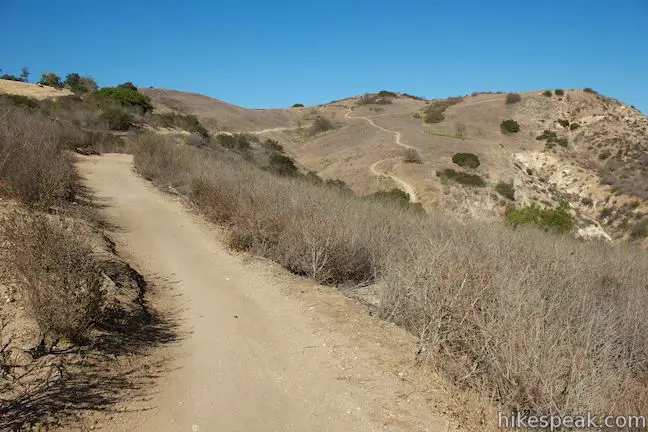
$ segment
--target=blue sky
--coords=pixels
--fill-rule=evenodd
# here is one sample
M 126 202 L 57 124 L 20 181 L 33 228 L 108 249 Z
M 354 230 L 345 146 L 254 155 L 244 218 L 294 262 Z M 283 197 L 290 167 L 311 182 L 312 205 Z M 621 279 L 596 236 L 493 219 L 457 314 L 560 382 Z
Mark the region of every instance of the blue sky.
M 71 72 L 92 75 L 103 87 L 129 80 L 142 87 L 152 86 L 198 92 L 243 106 L 260 108 L 288 106 L 294 103 L 314 104 L 381 89 L 407 92 L 431 98 L 466 94 L 481 90 L 524 91 L 551 88 L 591 88 L 636 106 L 648 114 L 648 0 L 539 0 L 367 1 L 363 0 L 283 1 L 122 1 L 39 1 L 0 0 L 0 67 L 4 73 L 18 74 L 22 66 L 28 66 L 34 82 L 43 71 L 53 71 L 61 75 Z

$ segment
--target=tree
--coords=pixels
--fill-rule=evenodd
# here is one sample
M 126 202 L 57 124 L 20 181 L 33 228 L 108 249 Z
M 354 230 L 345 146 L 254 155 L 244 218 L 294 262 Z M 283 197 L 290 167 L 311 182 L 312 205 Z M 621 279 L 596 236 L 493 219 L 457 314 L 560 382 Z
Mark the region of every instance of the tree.
M 45 72 L 41 74 L 41 78 L 39 82 L 40 84 L 50 86 L 50 87 L 61 88 L 64 86 L 61 82 L 60 77 L 56 74 L 52 72 Z
M 20 79 L 24 82 L 28 82 L 28 78 L 30 74 L 30 73 L 27 67 L 26 66 L 21 69 Z
M 66 76 L 64 83 L 65 86 L 75 93 L 89 93 L 94 91 L 97 89 L 97 85 L 95 81 L 90 77 L 82 77 L 77 73 L 71 73 Z

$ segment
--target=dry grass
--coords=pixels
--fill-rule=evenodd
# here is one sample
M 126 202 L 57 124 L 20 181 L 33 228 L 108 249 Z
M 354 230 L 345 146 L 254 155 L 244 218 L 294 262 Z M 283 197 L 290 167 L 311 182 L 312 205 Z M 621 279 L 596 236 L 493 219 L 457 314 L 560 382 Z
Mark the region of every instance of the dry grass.
M 29 206 L 36 206 L 45 208 L 70 199 L 75 195 L 77 180 L 72 157 L 65 149 L 67 138 L 67 132 L 42 115 L 34 113 L 28 113 L 18 108 L 0 105 L 0 141 L 1 145 L 0 150 L 0 192 L 16 199 Z
M 550 237 L 530 229 L 513 232 L 494 227 L 463 228 L 440 218 L 394 214 L 396 210 L 292 179 L 280 179 L 232 159 L 208 157 L 164 142 L 141 147 L 136 160 L 139 169 L 157 179 L 180 185 L 213 219 L 230 224 L 232 246 L 262 254 L 280 263 L 292 271 L 329 283 L 351 282 L 358 283 L 383 278 L 387 286 L 382 304 L 383 316 L 413 331 L 429 347 L 428 351 L 458 383 L 481 389 L 502 406 L 539 412 L 597 411 L 624 410 L 629 412 L 645 410 L 648 404 L 645 398 L 648 344 L 641 337 L 648 329 L 644 282 L 648 270 L 645 261 L 630 251 L 603 248 Z
M 14 212 L 4 216 L 0 223 L 0 235 L 8 252 L 3 255 L 18 276 L 14 281 L 32 316 L 38 324 L 42 332 L 57 337 L 63 337 L 76 342 L 82 341 L 90 325 L 99 317 L 102 303 L 102 278 L 92 248 L 73 223 L 61 219 L 53 221 L 44 215 L 31 215 Z
M 386 287 L 382 294 L 381 315 L 418 335 L 428 357 L 459 385 L 478 389 L 500 407 L 538 413 L 600 412 L 645 412 L 648 408 L 648 327 L 646 285 L 648 263 L 634 250 L 586 244 L 528 229 L 510 230 L 496 225 L 461 225 L 441 215 L 424 216 L 402 212 L 395 207 L 361 199 L 296 179 L 275 177 L 225 153 L 220 155 L 149 140 L 136 154 L 136 166 L 146 175 L 181 188 L 214 220 L 230 225 L 232 247 L 264 255 L 294 272 L 327 283 L 365 283 L 380 279 Z

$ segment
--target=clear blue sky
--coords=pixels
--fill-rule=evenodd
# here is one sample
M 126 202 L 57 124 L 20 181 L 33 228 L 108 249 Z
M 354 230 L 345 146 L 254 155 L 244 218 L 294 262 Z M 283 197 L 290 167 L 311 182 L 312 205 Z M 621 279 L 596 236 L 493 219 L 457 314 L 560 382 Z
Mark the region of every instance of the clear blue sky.
M 551 88 L 590 88 L 648 111 L 648 0 L 471 0 L 383 1 L 379 0 L 265 1 L 122 1 L 48 1 L 0 0 L 0 66 L 4 73 L 18 74 L 22 66 L 28 66 L 34 82 L 43 71 L 53 71 L 63 76 L 70 71 L 92 75 L 103 87 L 129 80 L 142 87 L 152 86 L 198 92 L 246 107 L 281 107 L 295 103 L 314 104 L 382 89 L 407 92 L 431 98 L 465 94 L 483 90 L 524 91 Z

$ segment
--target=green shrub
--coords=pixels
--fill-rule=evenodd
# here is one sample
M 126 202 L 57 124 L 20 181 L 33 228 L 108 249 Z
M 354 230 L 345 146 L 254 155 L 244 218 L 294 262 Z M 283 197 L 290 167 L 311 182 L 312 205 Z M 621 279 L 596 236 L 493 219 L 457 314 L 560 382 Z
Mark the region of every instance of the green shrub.
M 414 100 L 423 101 L 426 99 L 424 98 L 419 96 L 413 95 L 406 93 L 402 93 L 402 96 L 405 97 L 409 98 Z
M 79 93 L 91 93 L 97 90 L 98 86 L 92 77 L 82 77 L 77 73 L 71 73 L 67 75 L 65 81 L 62 83 L 73 92 L 78 94 Z
M 566 128 L 569 127 L 570 123 L 569 120 L 563 119 L 558 119 L 557 121 L 561 126 Z
M 460 171 L 456 171 L 452 169 L 445 169 L 440 172 L 437 172 L 437 176 L 449 179 L 461 184 L 469 186 L 478 187 L 484 187 L 486 184 L 484 180 L 478 175 L 465 173 Z
M 39 82 L 40 84 L 56 88 L 62 88 L 63 86 L 59 76 L 56 74 L 52 72 L 45 72 L 41 74 L 41 78 Z
M 499 182 L 496 186 L 495 188 L 496 192 L 500 194 L 502 196 L 512 201 L 516 200 L 515 199 L 514 194 L 514 187 L 512 183 Z
M 409 194 L 397 188 L 392 189 L 387 191 L 379 191 L 366 197 L 367 199 L 388 202 L 394 204 L 401 209 L 410 210 L 417 212 L 422 212 L 424 211 L 420 203 L 411 203 Z
M 563 147 L 567 147 L 568 145 L 568 139 L 564 137 L 560 137 L 562 138 L 558 138 L 556 141 L 557 144 Z
M 421 118 L 421 114 L 418 112 L 414 112 L 412 115 L 412 117 L 416 119 L 420 119 Z
M 478 157 L 474 154 L 470 153 L 455 153 L 452 158 L 452 162 L 462 167 L 475 168 L 480 167 L 480 161 Z
M 542 134 L 535 139 L 539 140 L 556 141 L 557 137 L 557 136 L 556 132 L 551 131 L 547 130 L 544 130 Z
M 101 119 L 107 122 L 108 128 L 115 131 L 127 131 L 131 125 L 133 121 L 133 117 L 123 108 L 118 106 L 108 106 L 104 107 L 101 115 Z
M 381 90 L 377 95 L 379 97 L 385 97 L 396 98 L 398 95 L 394 92 L 389 91 L 385 90 Z
M 591 88 L 584 88 L 583 91 L 588 93 L 595 94 L 599 94 L 596 91 Z
M 558 96 L 562 96 L 564 95 L 564 91 L 561 89 L 557 89 L 556 88 L 555 93 Z
M 517 93 L 508 93 L 506 97 L 506 103 L 508 104 L 512 104 L 517 103 L 521 101 L 521 96 Z
M 515 133 L 519 132 L 520 128 L 519 124 L 515 121 L 511 119 L 509 119 L 501 122 L 500 126 L 501 132 L 505 134 L 510 133 Z
M 568 206 L 565 202 L 551 209 L 543 209 L 538 204 L 534 203 L 525 207 L 517 208 L 509 208 L 506 214 L 506 219 L 508 224 L 514 227 L 525 224 L 532 224 L 537 226 L 546 231 L 553 232 L 559 234 L 567 233 L 571 231 L 573 226 L 573 220 L 568 210 Z
M 268 169 L 273 173 L 277 175 L 284 176 L 296 176 L 298 173 L 298 169 L 295 165 L 293 160 L 289 157 L 278 153 L 274 153 L 270 155 Z
M 292 105 L 292 108 L 303 108 L 304 106 L 305 105 L 300 103 L 296 103 Z
M 547 90 L 543 92 L 542 95 L 547 97 L 551 97 L 552 96 L 552 92 L 551 90 Z
M 569 129 L 572 131 L 580 127 L 580 124 L 578 123 L 571 123 Z
M 13 75 L 7 74 L 2 74 L 4 75 L 0 76 L 0 79 L 12 81 L 23 82 L 23 79 L 19 77 Z
M 117 103 L 126 107 L 135 107 L 139 109 L 144 113 L 152 111 L 153 107 L 149 97 L 139 92 L 135 86 L 131 83 L 125 83 L 115 87 L 105 87 L 94 93 L 95 97 L 101 102 L 106 103 Z

